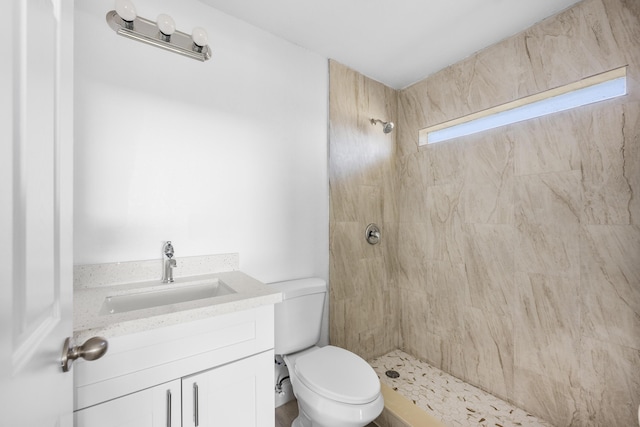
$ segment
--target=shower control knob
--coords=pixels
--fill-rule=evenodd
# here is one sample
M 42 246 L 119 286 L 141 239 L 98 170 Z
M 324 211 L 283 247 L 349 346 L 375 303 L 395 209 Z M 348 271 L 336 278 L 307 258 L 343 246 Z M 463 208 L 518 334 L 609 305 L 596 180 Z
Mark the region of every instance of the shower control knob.
M 378 244 L 380 242 L 381 236 L 379 228 L 376 224 L 372 223 L 367 226 L 367 227 L 365 231 L 365 237 L 368 243 L 372 245 Z

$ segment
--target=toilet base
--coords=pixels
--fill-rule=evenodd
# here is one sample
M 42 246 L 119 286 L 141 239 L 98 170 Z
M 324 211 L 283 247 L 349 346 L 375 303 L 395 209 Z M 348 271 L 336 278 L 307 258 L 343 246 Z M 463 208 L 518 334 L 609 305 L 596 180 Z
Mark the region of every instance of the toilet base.
M 292 423 L 291 427 L 308 427 L 304 425 L 302 420 L 301 420 L 299 416 L 292 422 Z
M 293 421 L 291 427 L 325 427 L 325 426 L 317 423 L 312 422 L 310 418 L 305 414 L 303 409 L 298 402 L 298 406 L 299 414 L 297 418 Z
M 374 404 L 379 410 L 375 409 L 376 415 L 372 418 L 367 418 L 356 420 L 338 419 L 334 416 L 321 416 L 320 413 L 324 411 L 315 411 L 317 419 L 312 419 L 305 411 L 305 404 L 298 399 L 298 409 L 299 415 L 292 423 L 292 427 L 362 427 L 367 425 L 371 422 L 381 413 L 384 406 L 384 402 L 381 394 Z M 331 414 L 331 410 L 329 413 L 325 413 L 324 415 Z M 310 412 L 314 412 L 312 407 Z

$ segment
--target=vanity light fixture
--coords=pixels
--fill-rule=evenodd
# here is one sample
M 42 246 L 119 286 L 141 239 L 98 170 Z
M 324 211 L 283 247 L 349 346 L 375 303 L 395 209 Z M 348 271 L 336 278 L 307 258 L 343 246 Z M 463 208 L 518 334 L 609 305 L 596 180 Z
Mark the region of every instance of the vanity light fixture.
M 127 29 L 133 29 L 133 24 L 137 16 L 137 12 L 132 2 L 128 0 L 116 0 L 115 5 L 115 9 L 117 14 L 121 17 L 124 22 Z
M 192 39 L 196 50 L 201 51 L 208 45 L 208 36 L 207 31 L 200 27 L 194 27 L 192 34 Z
M 175 21 L 169 15 L 165 14 L 160 14 L 157 19 L 157 26 L 160 32 L 162 40 L 169 42 L 172 34 L 175 33 L 176 28 Z
M 194 28 L 192 35 L 176 30 L 175 21 L 169 15 L 160 14 L 155 22 L 138 16 L 134 4 L 129 0 L 116 0 L 115 9 L 107 13 L 106 18 L 108 25 L 119 35 L 183 55 L 203 62 L 211 58 L 212 53 L 208 43 L 208 36 L 206 31 L 199 27 Z

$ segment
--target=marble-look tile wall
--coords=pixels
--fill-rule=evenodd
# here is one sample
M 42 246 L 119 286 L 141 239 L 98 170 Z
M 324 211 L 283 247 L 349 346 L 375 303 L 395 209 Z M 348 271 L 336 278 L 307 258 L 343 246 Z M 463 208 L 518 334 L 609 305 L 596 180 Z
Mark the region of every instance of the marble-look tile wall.
M 397 93 L 391 89 L 331 60 L 330 65 L 330 116 L 329 169 L 330 191 L 330 331 L 331 343 L 348 349 L 368 360 L 399 347 L 399 319 L 396 306 L 398 299 L 393 284 L 392 270 L 395 238 L 393 237 L 396 213 L 394 199 L 394 170 L 395 132 L 384 134 L 380 125 L 372 125 L 369 118 L 396 121 Z M 383 238 L 379 244 L 372 246 L 365 241 L 365 228 L 370 223 L 378 223 Z
M 640 391 L 640 3 L 636 0 L 586 0 L 573 7 L 405 89 L 398 93 L 398 111 L 396 165 L 397 179 L 397 249 L 392 283 L 398 286 L 402 348 L 433 365 L 509 401 L 558 426 L 636 426 Z M 418 147 L 418 129 L 445 121 L 628 64 L 628 96 L 426 147 Z
M 330 66 L 330 160 L 331 217 L 330 221 L 331 341 L 370 359 L 398 347 L 452 374 L 509 401 L 558 426 L 634 425 L 640 400 L 640 144 L 640 4 L 637 0 L 585 0 L 572 8 L 397 93 L 333 61 Z M 417 147 L 419 129 L 624 65 L 628 66 L 628 96 L 427 147 Z M 370 247 L 364 240 L 364 227 L 371 221 L 382 225 L 382 244 Z M 369 117 L 396 120 L 396 130 L 388 136 L 369 124 Z

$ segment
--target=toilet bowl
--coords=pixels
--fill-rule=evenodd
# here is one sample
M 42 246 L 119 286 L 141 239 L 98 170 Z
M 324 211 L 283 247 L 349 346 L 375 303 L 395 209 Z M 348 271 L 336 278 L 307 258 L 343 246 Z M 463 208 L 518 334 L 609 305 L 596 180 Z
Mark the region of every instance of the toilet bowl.
M 320 279 L 301 279 L 287 282 L 279 282 L 271 285 L 283 292 L 283 302 L 275 304 L 275 353 L 282 355 L 288 368 L 293 392 L 298 401 L 299 415 L 293 422 L 292 427 L 364 427 L 380 415 L 384 407 L 384 401 L 380 389 L 380 382 L 373 368 L 356 354 L 335 346 L 316 347 L 319 340 L 323 307 L 326 291 L 326 283 Z
M 284 358 L 289 368 L 289 373 L 295 395 L 298 401 L 299 417 L 293 422 L 292 427 L 362 427 L 374 420 L 383 411 L 384 401 L 380 391 L 380 384 L 377 375 L 365 361 L 347 350 L 332 346 L 314 347 Z

